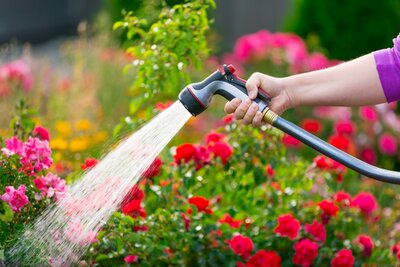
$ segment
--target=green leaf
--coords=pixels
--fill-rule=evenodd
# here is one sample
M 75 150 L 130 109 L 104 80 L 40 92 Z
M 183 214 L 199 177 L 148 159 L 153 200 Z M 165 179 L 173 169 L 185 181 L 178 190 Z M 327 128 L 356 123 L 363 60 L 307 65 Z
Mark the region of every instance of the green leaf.
M 131 115 L 132 115 L 138 111 L 141 106 L 143 102 L 144 101 L 142 97 L 135 97 L 130 103 L 129 111 Z
M 13 217 L 14 214 L 12 210 L 6 202 L 2 201 L 1 200 L 2 209 L 5 210 L 1 213 L 0 214 L 0 220 L 5 221 L 3 222 L 8 222 L 12 221 Z

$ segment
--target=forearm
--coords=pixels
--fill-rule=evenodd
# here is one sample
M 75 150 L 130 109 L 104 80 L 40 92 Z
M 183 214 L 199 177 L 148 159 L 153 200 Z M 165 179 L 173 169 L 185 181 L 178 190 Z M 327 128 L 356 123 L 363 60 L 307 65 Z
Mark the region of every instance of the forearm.
M 306 105 L 346 106 L 354 106 L 373 105 L 386 102 L 386 98 L 380 81 L 373 54 L 368 54 L 359 58 L 327 69 L 301 74 L 283 78 L 283 83 L 289 97 L 292 107 Z

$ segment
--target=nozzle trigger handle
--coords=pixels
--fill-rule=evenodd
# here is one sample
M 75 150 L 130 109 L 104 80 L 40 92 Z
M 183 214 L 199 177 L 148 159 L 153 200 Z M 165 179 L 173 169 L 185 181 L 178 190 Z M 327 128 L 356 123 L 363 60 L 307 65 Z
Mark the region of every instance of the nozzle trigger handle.
M 231 75 L 228 77 L 226 82 L 230 85 L 235 87 L 235 89 L 226 90 L 217 90 L 216 93 L 224 97 L 230 101 L 231 100 L 235 98 L 238 98 L 242 100 L 248 98 L 248 92 L 245 85 L 246 81 L 234 75 Z M 259 88 L 257 96 L 253 101 L 257 103 L 261 112 L 268 106 L 271 100 L 271 99 L 266 92 Z

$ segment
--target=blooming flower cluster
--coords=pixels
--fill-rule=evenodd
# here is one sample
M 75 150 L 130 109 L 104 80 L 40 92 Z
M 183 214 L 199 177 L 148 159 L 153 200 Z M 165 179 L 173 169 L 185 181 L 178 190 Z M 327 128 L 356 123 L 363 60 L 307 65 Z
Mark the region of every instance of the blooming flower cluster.
M 212 156 L 214 159 L 219 158 L 223 164 L 226 164 L 231 155 L 232 155 L 233 151 L 229 144 L 224 141 L 224 135 L 212 132 L 206 136 L 206 146 L 197 145 L 189 144 L 185 144 L 181 145 L 176 148 L 176 152 L 174 156 L 175 163 L 179 165 L 180 164 L 187 163 L 191 161 L 195 163 L 197 170 L 201 168 L 205 165 L 210 163 Z
M 41 195 L 36 193 L 35 197 L 38 201 L 39 200 L 43 197 L 52 198 L 53 196 L 57 202 L 59 200 L 65 195 L 66 191 L 66 184 L 64 179 L 61 179 L 56 175 L 49 172 L 46 176 L 38 177 L 33 181 L 37 189 L 41 190 Z
M 7 156 L 17 155 L 20 157 L 21 169 L 25 171 L 27 174 L 34 175 L 34 173 L 49 169 L 53 162 L 51 156 L 51 150 L 49 144 L 47 140 L 41 140 L 35 137 L 29 137 L 26 142 L 19 141 L 17 137 L 13 137 L 5 141 L 6 147 L 2 149 L 3 154 Z
M 261 30 L 255 33 L 242 36 L 236 41 L 233 53 L 226 56 L 229 61 L 237 62 L 242 64 L 245 63 L 268 59 L 276 65 L 280 65 L 289 64 L 291 73 L 297 73 L 307 71 L 322 69 L 337 64 L 339 61 L 329 61 L 323 54 L 316 52 L 310 54 L 302 38 L 294 34 L 288 33 L 272 33 L 266 30 Z

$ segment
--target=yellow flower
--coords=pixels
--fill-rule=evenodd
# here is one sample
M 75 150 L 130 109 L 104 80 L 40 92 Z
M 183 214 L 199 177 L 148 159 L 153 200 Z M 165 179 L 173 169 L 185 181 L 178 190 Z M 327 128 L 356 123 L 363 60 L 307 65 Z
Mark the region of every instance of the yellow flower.
M 89 120 L 85 119 L 82 119 L 78 121 L 75 125 L 75 127 L 77 130 L 86 131 L 90 130 L 92 128 L 92 124 Z
M 54 154 L 53 158 L 55 162 L 59 162 L 62 158 L 62 153 L 58 152 L 54 153 Z
M 70 122 L 64 121 L 57 121 L 55 127 L 58 133 L 65 137 L 68 137 L 71 133 L 71 127 L 69 123 Z
M 60 138 L 54 138 L 50 141 L 50 145 L 52 149 L 59 150 L 63 150 L 67 149 L 68 145 L 68 144 L 64 139 Z
M 81 152 L 85 150 L 89 147 L 89 141 L 87 137 L 79 137 L 72 139 L 70 143 L 70 151 L 75 152 Z
M 108 136 L 108 135 L 106 131 L 100 131 L 96 133 L 95 133 L 93 137 L 94 144 L 95 143 L 100 143 L 106 140 Z

